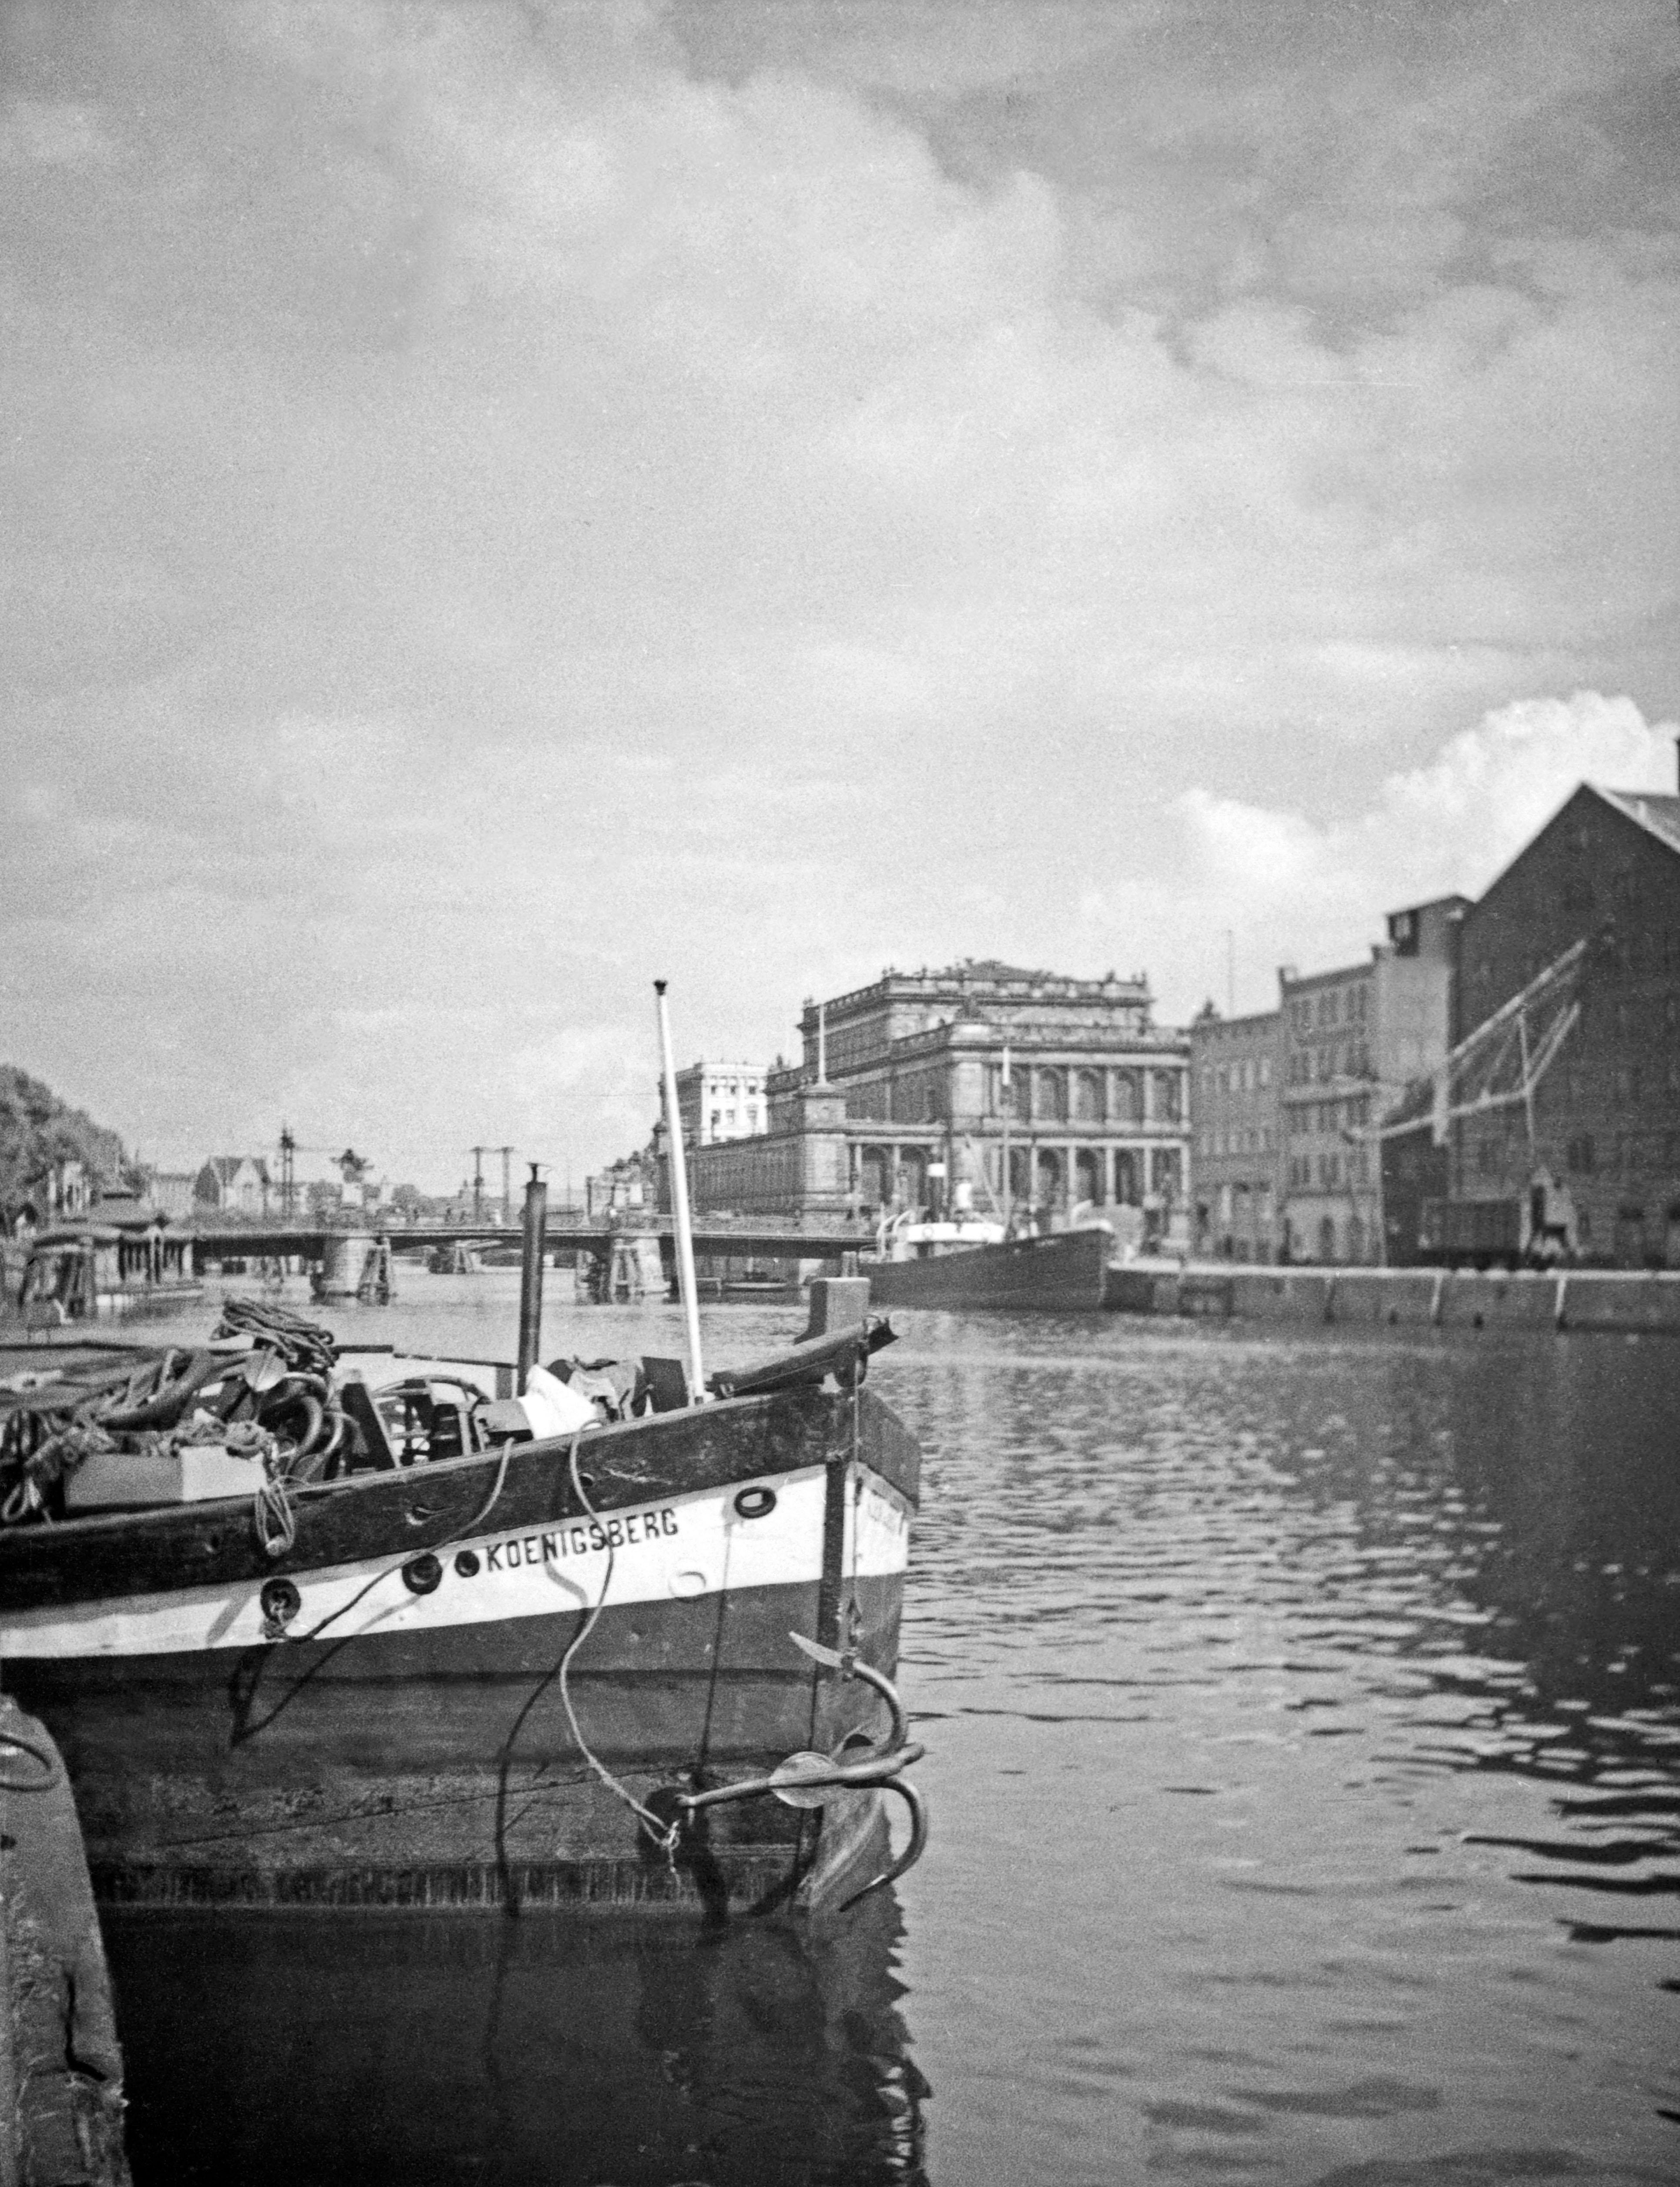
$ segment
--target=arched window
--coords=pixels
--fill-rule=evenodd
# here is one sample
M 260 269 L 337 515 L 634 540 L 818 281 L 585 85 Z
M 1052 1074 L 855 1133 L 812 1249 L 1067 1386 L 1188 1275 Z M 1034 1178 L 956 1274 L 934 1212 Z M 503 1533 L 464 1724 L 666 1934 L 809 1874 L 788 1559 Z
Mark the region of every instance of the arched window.
M 1093 1122 L 1101 1122 L 1103 1115 L 1103 1084 L 1100 1074 L 1092 1070 L 1080 1070 L 1074 1074 L 1072 1090 L 1072 1114 L 1076 1121 Z
M 1061 1122 L 1067 1120 L 1067 1088 L 1065 1074 L 1059 1070 L 1048 1069 L 1037 1072 L 1034 1107 L 1036 1116 L 1045 1121 Z

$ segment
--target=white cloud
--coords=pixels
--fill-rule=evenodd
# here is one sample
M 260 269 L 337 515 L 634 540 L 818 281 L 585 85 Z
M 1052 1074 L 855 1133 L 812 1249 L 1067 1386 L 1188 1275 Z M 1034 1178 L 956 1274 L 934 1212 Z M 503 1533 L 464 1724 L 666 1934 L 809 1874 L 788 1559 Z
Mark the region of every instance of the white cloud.
M 1565 3 L 1519 34 L 1507 7 L 1440 9 L 1441 60 L 1364 0 L 1212 20 L 1173 5 L 973 10 L 387 8 L 110 13 L 77 33 L 31 15 L 20 74 L 78 82 L 110 158 L 28 176 L 0 214 L 6 415 L 18 421 L 18 515 L 0 550 L 22 613 L 1 972 L 25 1060 L 152 1141 L 183 1115 L 267 1131 L 282 1097 L 452 1181 L 460 1139 L 574 1131 L 597 1159 L 642 1115 L 646 981 L 671 973 L 688 1048 L 773 1052 L 799 1001 L 900 963 L 969 953 L 1149 964 L 1170 1009 L 1194 1008 L 1229 925 L 1252 964 L 1361 949 L 1386 903 L 1447 885 L 1558 769 L 1627 771 L 1603 700 L 1565 701 L 1562 730 L 1508 702 L 1531 690 L 1668 690 L 1675 671 L 1676 253 L 1635 127 L 1593 137 L 1646 65 L 1640 40 Z M 1594 151 L 1579 184 L 1547 167 L 1544 218 L 1523 214 L 1539 145 Z
M 1241 937 L 1244 1008 L 1268 1007 L 1272 968 L 1286 961 L 1311 970 L 1361 957 L 1380 936 L 1386 912 L 1452 892 L 1479 896 L 1585 779 L 1610 788 L 1674 793 L 1680 722 L 1648 722 L 1632 699 L 1586 692 L 1513 702 L 1450 738 L 1430 762 L 1385 778 L 1372 804 L 1339 819 L 1317 820 L 1302 810 L 1250 804 L 1196 786 L 1176 800 L 1183 857 L 1169 897 L 1159 885 L 1104 897 L 1093 926 L 1160 936 L 1151 959 L 1184 1008 L 1198 979 L 1225 1005 L 1219 946 L 1227 930 Z

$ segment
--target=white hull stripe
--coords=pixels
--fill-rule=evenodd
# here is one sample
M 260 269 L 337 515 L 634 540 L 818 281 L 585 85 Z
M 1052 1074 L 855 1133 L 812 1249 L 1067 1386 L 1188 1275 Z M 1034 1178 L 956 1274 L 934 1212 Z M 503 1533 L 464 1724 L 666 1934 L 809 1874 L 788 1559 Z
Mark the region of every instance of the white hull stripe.
M 822 1467 L 606 1514 L 597 1522 L 577 1520 L 451 1543 L 441 1555 L 441 1577 L 430 1593 L 414 1594 L 403 1573 L 421 1550 L 286 1575 L 301 1598 L 286 1637 L 301 1639 L 329 1618 L 323 1640 L 576 1613 L 605 1597 L 610 1606 L 688 1599 L 756 1588 L 817 1583 L 821 1578 L 825 1480 Z M 0 1659 L 143 1656 L 251 1647 L 267 1639 L 260 1579 L 0 1615 Z M 844 1571 L 863 1579 L 902 1576 L 907 1564 L 909 1510 L 896 1493 L 854 1465 L 848 1485 Z M 743 1516 L 735 1503 L 746 1489 L 773 1490 L 774 1508 L 759 1517 Z

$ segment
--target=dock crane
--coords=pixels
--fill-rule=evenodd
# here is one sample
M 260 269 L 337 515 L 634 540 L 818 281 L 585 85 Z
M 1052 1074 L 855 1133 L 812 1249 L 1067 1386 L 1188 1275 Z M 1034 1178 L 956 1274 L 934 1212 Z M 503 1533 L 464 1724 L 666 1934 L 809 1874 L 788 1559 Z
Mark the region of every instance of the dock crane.
M 297 1141 L 289 1124 L 283 1122 L 278 1138 L 282 1220 L 290 1222 L 295 1211 L 295 1155 L 299 1153 L 325 1155 L 339 1167 L 347 1183 L 359 1178 L 369 1166 L 366 1159 L 357 1155 L 350 1145 L 340 1150 L 325 1146 L 306 1146 Z
M 1401 1098 L 1382 1122 L 1344 1130 L 1344 1138 L 1379 1142 L 1428 1128 L 1438 1144 L 1445 1144 L 1451 1124 L 1519 1103 L 1524 1107 L 1531 1150 L 1534 1142 L 1534 1098 L 1537 1087 L 1580 1018 L 1579 991 L 1589 947 L 1587 937 L 1577 940 L 1456 1045 L 1436 1071 L 1397 1090 Z

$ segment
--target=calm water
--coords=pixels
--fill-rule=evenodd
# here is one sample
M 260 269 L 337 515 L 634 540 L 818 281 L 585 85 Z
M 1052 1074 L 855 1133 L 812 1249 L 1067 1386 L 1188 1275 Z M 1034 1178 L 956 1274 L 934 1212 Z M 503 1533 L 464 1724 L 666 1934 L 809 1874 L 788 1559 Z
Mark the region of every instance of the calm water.
M 1680 1345 L 1659 1340 L 1252 1332 L 1205 1324 L 903 1314 L 874 1379 L 921 1435 L 928 1459 L 907 1610 L 902 1685 L 930 1752 L 915 1773 L 934 1806 L 932 1848 L 900 1890 L 823 1933 L 762 1928 L 704 1942 L 679 1926 L 343 1920 L 131 1923 L 111 1929 L 132 2082 L 132 2145 L 140 2181 L 801 2182 L 1085 2183 L 1167 2179 L 1466 2187 L 1514 2182 L 1680 2179 Z M 507 1353 L 517 1278 L 412 1274 L 396 1308 L 328 1315 L 341 1334 Z M 680 1350 L 673 1312 L 579 1308 L 551 1303 L 545 1352 Z M 795 1309 L 750 1307 L 708 1316 L 716 1360 L 749 1357 L 798 1326 Z

